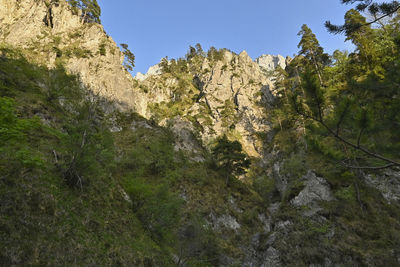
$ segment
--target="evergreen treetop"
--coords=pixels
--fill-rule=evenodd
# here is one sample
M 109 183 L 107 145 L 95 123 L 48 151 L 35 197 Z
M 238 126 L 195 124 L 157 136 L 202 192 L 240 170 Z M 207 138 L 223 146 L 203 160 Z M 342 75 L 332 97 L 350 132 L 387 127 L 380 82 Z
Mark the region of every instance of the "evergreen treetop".
M 81 9 L 82 11 L 82 21 L 85 22 L 90 22 L 101 23 L 100 17 L 101 15 L 101 9 L 97 2 L 97 0 L 67 0 L 67 1 L 72 7 Z
M 218 143 L 216 145 L 212 150 L 212 152 L 216 159 L 218 167 L 225 173 L 226 181 L 227 186 L 231 177 L 234 176 L 241 175 L 246 173 L 246 169 L 250 166 L 250 162 L 247 158 L 246 154 L 242 150 L 242 146 L 240 142 L 236 141 L 230 141 L 225 134 L 224 136 L 218 139 Z

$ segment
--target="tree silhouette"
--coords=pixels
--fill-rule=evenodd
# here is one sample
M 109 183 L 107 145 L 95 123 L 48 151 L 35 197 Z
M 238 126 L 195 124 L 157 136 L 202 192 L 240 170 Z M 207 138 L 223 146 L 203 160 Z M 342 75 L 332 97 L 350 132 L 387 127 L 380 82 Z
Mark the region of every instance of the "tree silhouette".
M 376 1 L 368 0 L 341 0 L 342 4 L 351 4 L 358 3 L 354 10 L 361 12 L 367 11 L 373 16 L 373 20 L 368 22 L 351 22 L 347 21 L 342 25 L 335 25 L 328 21 L 325 22 L 325 25 L 329 32 L 336 34 L 345 33 L 348 35 L 351 31 L 352 32 L 360 30 L 363 26 L 367 26 L 378 22 L 384 18 L 388 17 L 393 15 L 400 10 L 400 3 L 397 1 L 393 1 L 377 3 Z
M 90 22 L 101 23 L 100 17 L 101 15 L 101 9 L 97 2 L 97 0 L 68 0 L 69 4 L 73 7 L 78 8 L 82 10 L 82 22 Z
M 213 148 L 212 152 L 216 159 L 217 164 L 219 168 L 225 175 L 226 181 L 226 185 L 229 185 L 229 181 L 232 177 L 246 173 L 246 169 L 250 166 L 250 162 L 247 158 L 246 154 L 242 150 L 242 145 L 237 141 L 232 141 L 228 140 L 227 136 L 225 135 L 219 139 L 217 145 Z

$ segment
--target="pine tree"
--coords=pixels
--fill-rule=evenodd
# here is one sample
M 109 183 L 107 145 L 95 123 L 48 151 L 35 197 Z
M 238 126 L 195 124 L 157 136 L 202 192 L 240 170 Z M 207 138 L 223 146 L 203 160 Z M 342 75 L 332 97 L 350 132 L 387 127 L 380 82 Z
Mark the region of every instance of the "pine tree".
M 229 185 L 229 181 L 232 177 L 244 174 L 246 173 L 246 169 L 250 166 L 250 162 L 247 158 L 246 154 L 242 150 L 242 145 L 237 141 L 232 141 L 228 140 L 227 136 L 225 135 L 219 139 L 217 145 L 213 148 L 212 152 L 216 159 L 218 167 L 224 172 L 226 179 L 226 185 Z
M 324 53 L 323 49 L 320 45 L 315 35 L 308 26 L 304 24 L 301 29 L 301 31 L 297 34 L 302 37 L 297 47 L 300 48 L 299 54 L 304 56 L 307 61 L 309 61 L 305 63 L 311 64 L 315 71 L 318 76 L 320 83 L 323 84 L 323 68 L 330 64 L 330 59 L 328 54 Z
M 195 46 L 198 56 L 199 54 L 201 57 L 205 57 L 206 55 L 200 43 L 197 43 Z
M 127 70 L 132 71 L 135 66 L 135 56 L 129 49 L 127 44 L 122 43 L 121 46 L 123 51 L 121 52 L 123 53 L 125 57 L 124 62 L 124 66 Z
M 395 14 L 400 10 L 400 4 L 398 1 L 380 2 L 369 0 L 341 0 L 342 4 L 351 4 L 358 3 L 355 9 L 360 12 L 368 11 L 372 16 L 374 20 L 367 22 L 366 21 L 362 22 L 347 21 L 342 25 L 335 25 L 328 21 L 325 22 L 325 25 L 329 32 L 336 34 L 341 33 L 346 33 L 347 35 L 351 32 L 357 31 L 364 26 L 367 26 L 376 23 L 380 21 L 384 18 L 389 17 Z
M 90 22 L 101 23 L 100 17 L 101 15 L 101 9 L 97 2 L 97 0 L 68 0 L 68 1 L 72 7 L 78 8 L 82 10 L 82 22 Z
M 399 95 L 400 69 L 393 66 L 400 64 L 400 46 L 397 41 L 400 35 L 397 17 L 387 23 L 383 24 L 381 28 L 372 28 L 358 11 L 354 9 L 347 12 L 345 17 L 347 25 L 363 25 L 355 31 L 351 30 L 345 32 L 347 39 L 352 41 L 356 46 L 356 50 L 349 54 L 336 52 L 334 56 L 336 61 L 332 66 L 324 67 L 326 83 L 323 87 L 318 81 L 318 74 L 315 70 L 315 53 L 310 53 L 311 49 L 315 51 L 318 44 L 312 33 L 304 26 L 302 30 L 301 52 L 305 59 L 300 62 L 293 60 L 287 69 L 291 75 L 287 79 L 298 76 L 301 81 L 294 84 L 289 93 L 289 97 L 294 113 L 300 115 L 306 129 L 305 133 L 309 139 L 322 145 L 316 145 L 327 149 L 327 143 L 331 143 L 333 137 L 338 143 L 330 146 L 329 150 L 336 151 L 336 160 L 341 160 L 347 167 L 362 169 L 375 169 L 400 166 L 399 156 L 398 152 L 400 148 L 400 106 Z

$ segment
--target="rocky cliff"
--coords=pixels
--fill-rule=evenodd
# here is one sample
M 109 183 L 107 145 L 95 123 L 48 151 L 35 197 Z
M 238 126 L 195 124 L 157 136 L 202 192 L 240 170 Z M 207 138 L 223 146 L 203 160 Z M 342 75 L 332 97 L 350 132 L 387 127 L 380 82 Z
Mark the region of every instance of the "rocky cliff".
M 5 44 L 24 49 L 30 58 L 51 68 L 61 65 L 71 73 L 78 74 L 83 82 L 97 95 L 118 102 L 123 110 L 131 109 L 146 118 L 163 117 L 158 121 L 162 125 L 167 125 L 169 120 L 186 120 L 187 129 L 192 130 L 198 126 L 195 133 L 205 144 L 209 144 L 218 136 L 226 134 L 242 143 L 246 152 L 251 156 L 259 157 L 263 154 L 261 142 L 257 139 L 257 133 L 268 132 L 270 127 L 266 117 L 266 108 L 271 102 L 273 97 L 271 91 L 273 85 L 268 76 L 278 66 L 285 68 L 285 59 L 281 56 L 263 55 L 254 62 L 245 51 L 238 55 L 225 49 L 221 58 L 213 61 L 204 56 L 197 62 L 186 62 L 193 70 L 183 79 L 174 74 L 165 74 L 158 65 L 151 67 L 146 75 L 138 74 L 135 80 L 122 65 L 124 57 L 117 45 L 105 32 L 101 25 L 94 23 L 83 23 L 80 18 L 79 11 L 73 9 L 64 1 L 24 1 L 0 0 L 0 40 Z M 170 109 L 174 103 L 181 102 L 182 97 L 178 100 L 175 92 L 179 87 L 180 95 L 190 95 L 194 98 L 187 101 L 179 114 L 170 114 L 163 116 L 157 108 Z
M 290 60 L 281 56 L 263 55 L 253 61 L 244 50 L 240 55 L 226 49 L 195 52 L 177 60 L 166 60 L 133 78 L 123 66 L 124 56 L 100 24 L 82 22 L 80 11 L 70 7 L 65 1 L 0 0 L 0 57 L 1 100 L 10 107 L 8 96 L 14 97 L 23 116 L 13 118 L 12 123 L 20 119 L 22 127 L 5 127 L 1 129 L 22 131 L 31 123 L 36 126 L 29 134 L 32 143 L 21 148 L 8 140 L 0 144 L 10 151 L 7 155 L 0 154 L 1 211 L 0 228 L 6 233 L 0 237 L 3 247 L 0 261 L 16 265 L 26 263 L 60 265 L 64 264 L 109 265 L 165 266 L 207 262 L 211 266 L 395 266 L 400 263 L 399 236 L 399 171 L 370 172 L 351 172 L 314 150 L 320 149 L 318 140 L 305 140 L 296 127 L 274 132 L 269 118 L 274 100 L 274 70 L 278 67 L 285 68 Z M 244 150 L 256 161 L 261 158 L 261 164 L 254 164 L 246 177 L 252 183 L 246 184 L 235 179 L 231 186 L 226 185 L 206 148 L 223 134 L 242 143 Z M 109 104 L 98 110 L 91 110 L 85 94 L 67 98 L 70 93 L 87 89 Z M 72 172 L 76 149 L 81 150 L 89 136 L 91 141 L 78 170 Z M 7 48 L 18 49 L 29 61 L 15 60 L 7 54 Z M 82 83 L 63 83 L 70 79 L 63 70 L 79 76 Z M 71 176 L 79 178 L 80 186 L 71 185 Z M 59 172 L 63 163 L 68 166 L 66 175 Z M 180 222 L 175 217 L 178 208 L 183 214 Z M 138 114 L 114 112 L 114 110 L 133 111 Z M 52 90 L 60 90 L 60 97 L 54 97 Z M 189 156 L 180 154 L 181 150 L 188 152 Z M 49 68 L 39 69 L 38 64 Z
M 275 56 L 271 55 L 263 55 L 259 57 L 254 61 L 260 66 L 260 67 L 263 71 L 270 72 L 275 70 L 278 66 L 282 68 L 283 69 L 285 69 L 287 64 L 287 60 L 283 57 L 280 55 Z
M 31 60 L 51 68 L 61 65 L 71 73 L 79 75 L 81 79 L 95 94 L 120 103 L 123 108 L 127 109 L 141 105 L 133 89 L 133 79 L 122 65 L 124 57 L 117 45 L 105 32 L 101 24 L 93 23 L 83 23 L 80 16 L 81 11 L 73 8 L 65 1 L 26 1 L 0 0 L 0 42 L 15 48 L 23 48 L 26 54 Z
M 256 62 L 251 59 L 245 51 L 239 54 L 226 50 L 221 50 L 219 60 L 214 60 L 209 57 L 199 55 L 194 59 L 181 61 L 186 71 L 182 72 L 170 71 L 163 72 L 160 66 L 158 71 L 153 71 L 156 67 L 152 68 L 150 73 L 136 77 L 148 103 L 146 113 L 141 114 L 148 118 L 157 117 L 164 126 L 172 119 L 180 119 L 192 124 L 191 128 L 195 128 L 195 133 L 200 137 L 204 144 L 209 144 L 218 136 L 226 134 L 232 139 L 236 139 L 242 143 L 245 150 L 250 156 L 259 157 L 263 154 L 262 143 L 257 137 L 257 133 L 268 133 L 271 129 L 266 117 L 268 108 L 274 99 L 271 91 L 273 84 Z M 179 111 L 173 112 L 174 107 L 179 107 Z

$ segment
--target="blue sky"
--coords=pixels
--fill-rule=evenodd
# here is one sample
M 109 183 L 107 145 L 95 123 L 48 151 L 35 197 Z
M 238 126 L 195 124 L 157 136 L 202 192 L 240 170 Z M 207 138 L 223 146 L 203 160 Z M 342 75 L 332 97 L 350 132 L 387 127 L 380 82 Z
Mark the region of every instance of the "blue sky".
M 212 46 L 219 48 L 227 48 L 238 53 L 245 49 L 253 59 L 263 54 L 280 54 L 284 56 L 290 56 L 298 51 L 297 45 L 299 41 L 297 34 L 303 24 L 307 24 L 317 36 L 322 46 L 330 53 L 337 49 L 352 49 L 351 43 L 344 41 L 344 37 L 339 35 L 332 35 L 327 32 L 323 25 L 326 20 L 330 20 L 335 23 L 342 24 L 344 14 L 351 7 L 340 4 L 340 0 L 281 0 L 277 1 L 259 0 L 205 0 L 201 1 L 185 0 L 98 0 L 102 10 L 102 22 L 106 31 L 117 43 L 128 43 L 130 50 L 136 55 L 136 65 L 134 72 L 146 72 L 149 67 L 159 62 L 162 57 L 176 58 L 184 56 L 188 49 L 189 45 L 201 44 L 205 50 Z

